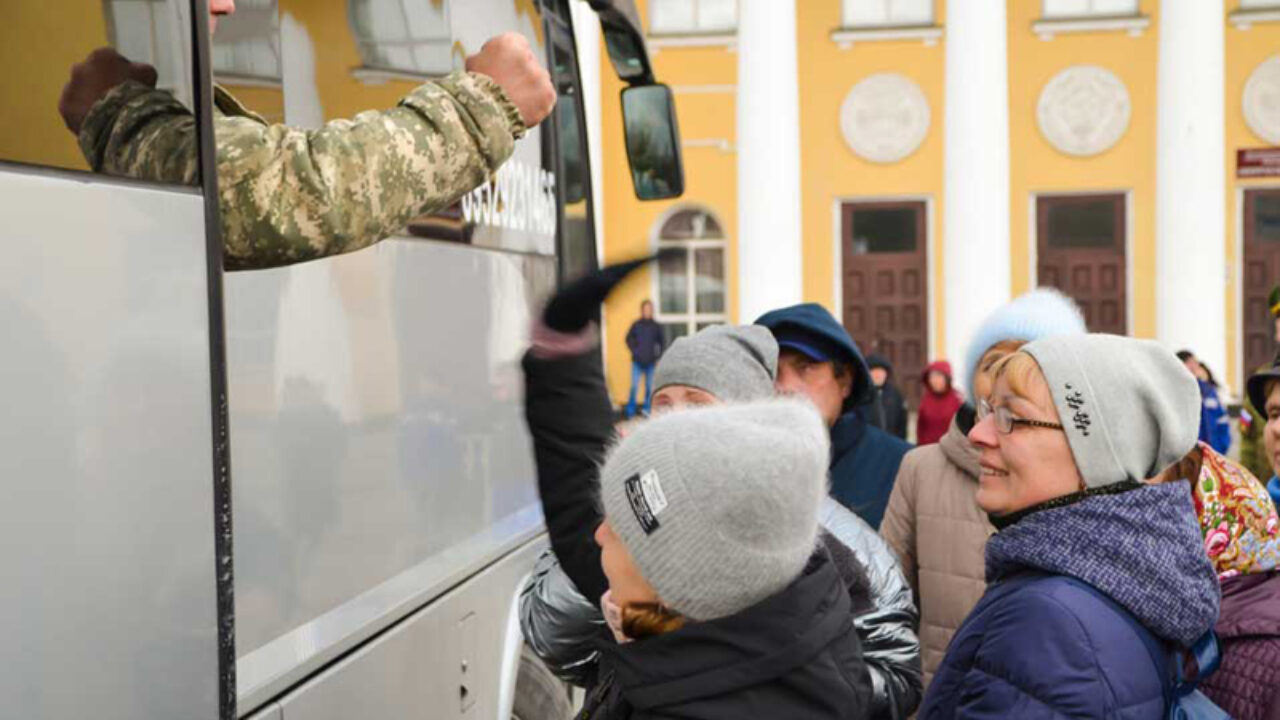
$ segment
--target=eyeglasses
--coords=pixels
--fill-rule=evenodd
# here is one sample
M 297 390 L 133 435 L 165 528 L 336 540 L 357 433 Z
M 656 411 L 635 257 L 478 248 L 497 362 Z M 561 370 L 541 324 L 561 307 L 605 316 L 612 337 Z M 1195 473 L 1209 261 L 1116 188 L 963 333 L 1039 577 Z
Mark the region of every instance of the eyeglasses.
M 1016 417 L 1008 407 L 1004 406 L 994 408 L 984 399 L 979 405 L 977 412 L 978 421 L 983 421 L 986 417 L 994 415 L 996 429 L 1002 434 L 1010 434 L 1018 426 L 1032 427 L 1059 430 L 1064 430 L 1064 425 L 1045 421 L 1033 420 Z

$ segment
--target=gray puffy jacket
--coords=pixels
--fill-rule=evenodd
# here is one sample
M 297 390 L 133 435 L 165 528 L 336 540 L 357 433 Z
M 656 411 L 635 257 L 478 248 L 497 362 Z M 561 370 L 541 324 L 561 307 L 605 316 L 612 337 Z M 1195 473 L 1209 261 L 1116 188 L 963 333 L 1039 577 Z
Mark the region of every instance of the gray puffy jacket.
M 846 546 L 864 566 L 871 585 L 874 608 L 854 618 L 854 623 L 873 684 L 873 718 L 906 718 L 917 708 L 922 694 L 920 647 L 915 630 L 918 617 L 910 588 L 891 549 L 867 523 L 829 497 L 824 500 L 820 519 L 823 527 Z M 553 553 L 548 549 L 539 559 L 521 594 L 519 606 L 521 627 L 528 644 L 557 676 L 582 687 L 593 681 L 597 655 L 592 645 L 599 639 L 610 637 L 597 602 L 584 598 L 561 569 Z

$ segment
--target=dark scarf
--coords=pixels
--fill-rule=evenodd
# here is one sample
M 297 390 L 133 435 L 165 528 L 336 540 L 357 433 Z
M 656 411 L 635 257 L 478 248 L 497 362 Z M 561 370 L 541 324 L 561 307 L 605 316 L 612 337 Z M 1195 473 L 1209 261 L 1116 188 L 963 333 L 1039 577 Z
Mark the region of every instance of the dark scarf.
M 1221 600 L 1217 577 L 1203 549 L 1199 527 L 1188 486 L 1181 481 L 1154 485 L 1139 485 L 1106 493 L 1096 491 L 1064 497 L 1020 513 L 1016 519 L 1004 518 L 1005 527 L 989 539 L 986 550 L 986 573 L 988 582 L 995 582 L 1021 571 L 1032 570 L 1075 577 L 1109 596 L 1158 636 L 1188 646 L 1214 625 Z

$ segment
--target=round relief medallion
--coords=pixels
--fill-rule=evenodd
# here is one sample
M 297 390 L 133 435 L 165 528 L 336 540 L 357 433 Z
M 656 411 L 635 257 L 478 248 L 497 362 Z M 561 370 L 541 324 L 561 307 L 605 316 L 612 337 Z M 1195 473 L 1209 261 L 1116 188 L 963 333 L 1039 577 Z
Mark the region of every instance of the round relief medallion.
M 907 157 L 917 150 L 926 137 L 930 123 L 930 111 L 927 99 L 917 84 L 905 76 L 890 73 L 872 75 L 859 82 L 850 90 L 841 107 L 840 122 L 842 133 L 849 147 L 859 156 L 868 161 L 879 163 L 895 163 Z
M 1280 145 L 1280 54 L 1267 59 L 1257 66 L 1247 81 L 1243 94 L 1243 109 L 1247 124 L 1256 135 L 1274 145 Z
M 1102 153 L 1114 146 L 1124 135 L 1129 125 L 1131 110 L 1130 98 L 1126 86 L 1116 75 L 1104 68 L 1092 65 L 1076 65 L 1062 70 L 1046 84 L 1040 95 L 1037 110 L 1038 124 L 1041 132 L 1053 147 L 1066 154 L 1077 156 L 1090 156 Z

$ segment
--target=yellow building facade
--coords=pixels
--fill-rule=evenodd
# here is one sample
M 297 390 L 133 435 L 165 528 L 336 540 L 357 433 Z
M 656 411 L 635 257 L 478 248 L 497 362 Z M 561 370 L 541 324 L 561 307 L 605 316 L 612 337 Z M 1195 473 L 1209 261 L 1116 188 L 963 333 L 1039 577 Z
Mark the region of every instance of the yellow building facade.
M 965 77 L 948 77 L 949 1 L 795 0 L 798 73 L 802 300 L 822 303 L 843 321 L 865 350 L 886 354 L 909 375 L 939 356 L 957 363 L 970 327 L 948 327 L 949 303 L 964 305 L 980 283 L 994 282 L 1006 298 L 1040 285 L 1055 285 L 1079 300 L 1094 330 L 1208 345 L 1193 348 L 1231 388 L 1241 388 L 1246 368 L 1273 350 L 1268 313 L 1260 300 L 1280 278 L 1280 262 L 1270 252 L 1280 178 L 1237 178 L 1237 152 L 1276 145 L 1271 101 L 1280 109 L 1280 70 L 1280 2 L 1228 0 L 1214 14 L 1221 67 L 1221 159 L 1219 191 L 1225 207 L 1221 234 L 1179 246 L 1176 208 L 1160 212 L 1160 192 L 1184 179 L 1161 170 L 1161 117 L 1171 129 L 1179 117 L 1160 94 L 1186 91 L 1161 73 L 1162 43 L 1180 38 L 1190 20 L 1162 17 L 1162 11 L 1187 11 L 1174 0 L 1007 0 L 1003 12 L 1006 65 L 999 70 L 1006 94 L 1007 133 L 1007 246 L 998 226 L 996 246 L 975 244 L 973 231 L 949 233 L 947 208 L 948 170 L 948 88 L 965 88 Z M 639 3 L 659 79 L 673 87 L 683 140 L 687 189 L 681 199 L 645 204 L 632 197 L 624 158 L 604 157 L 604 259 L 617 260 L 665 246 L 723 247 L 723 264 L 687 262 L 638 279 L 611 299 L 606 315 L 607 360 L 613 397 L 623 402 L 631 377 L 625 335 L 643 299 L 652 298 L 670 337 L 691 332 L 712 319 L 692 312 L 704 295 L 722 322 L 751 322 L 738 314 L 743 284 L 772 280 L 740 276 L 736 228 L 746 214 L 736 203 L 738 172 L 736 135 L 739 49 L 735 22 L 752 0 L 647 0 Z M 1169 317 L 1182 277 L 1168 270 L 1184 248 L 1215 253 L 1203 279 L 1213 300 L 1192 316 Z M 987 278 L 950 277 L 948 254 L 993 253 L 1007 252 L 1007 268 Z M 622 143 L 617 80 L 603 79 L 604 144 Z M 719 235 L 691 239 L 676 226 L 664 241 L 664 223 L 688 212 L 709 214 Z M 1200 323 L 1219 331 L 1202 342 L 1177 329 Z

